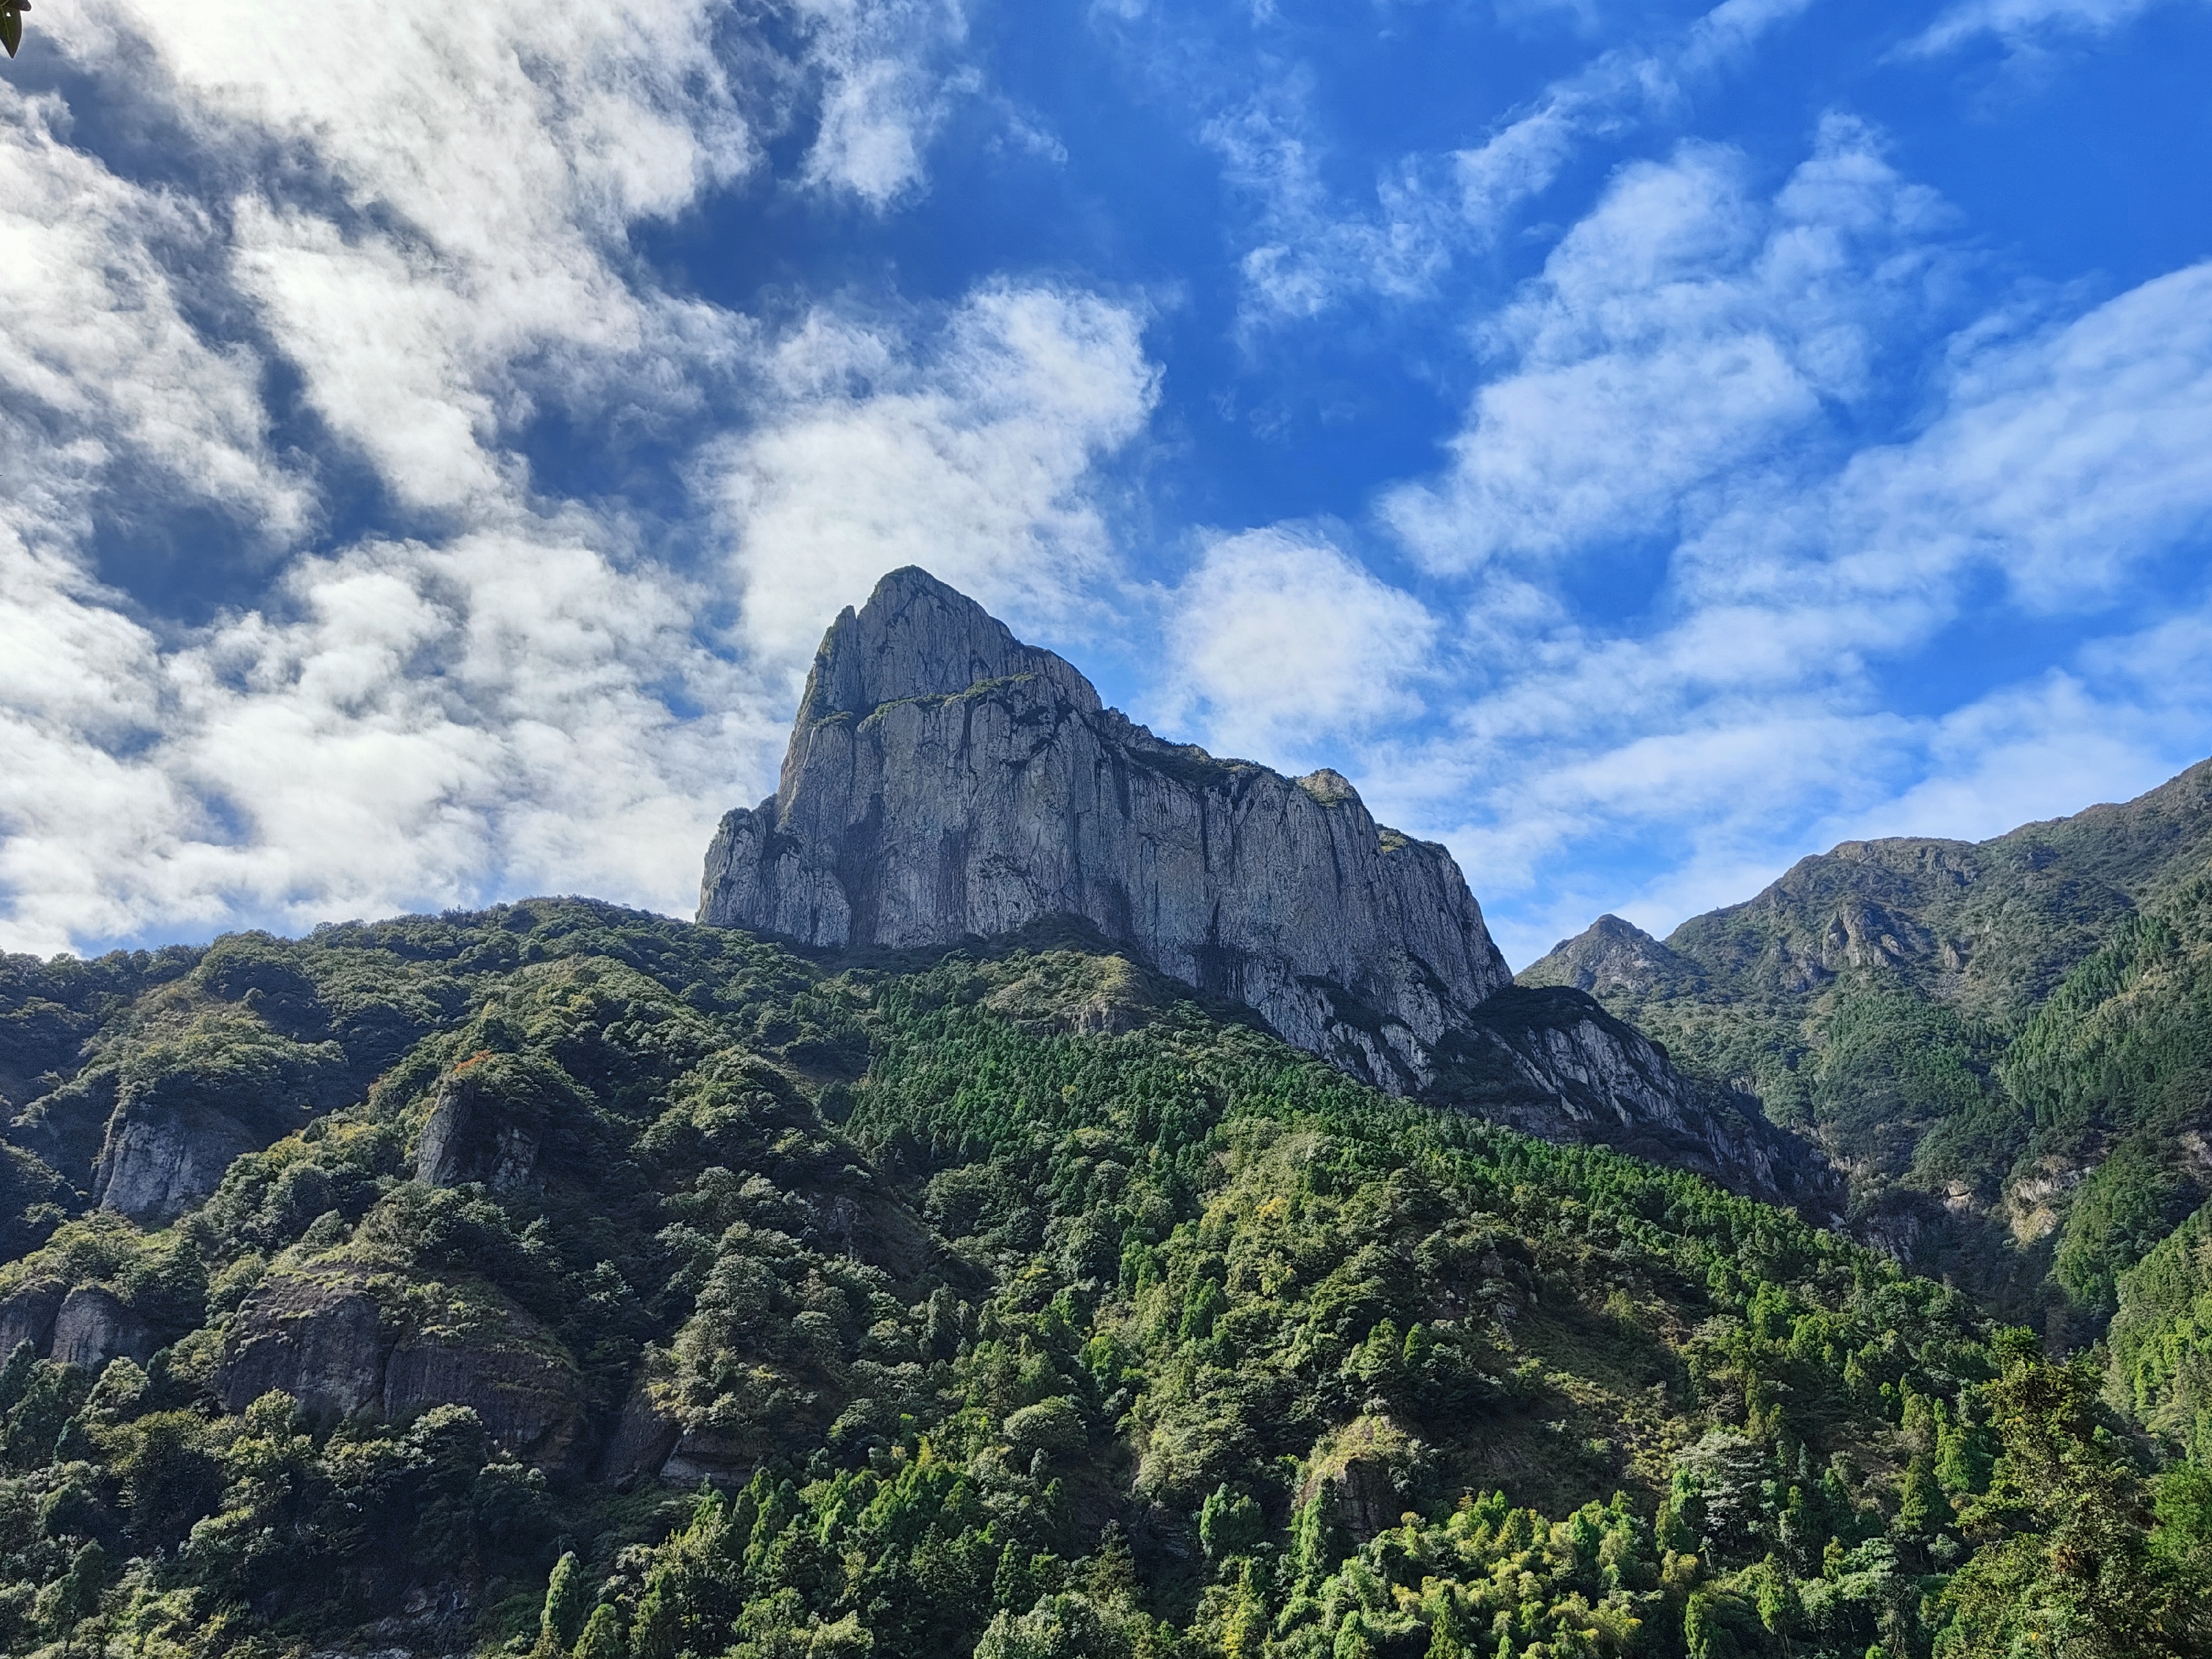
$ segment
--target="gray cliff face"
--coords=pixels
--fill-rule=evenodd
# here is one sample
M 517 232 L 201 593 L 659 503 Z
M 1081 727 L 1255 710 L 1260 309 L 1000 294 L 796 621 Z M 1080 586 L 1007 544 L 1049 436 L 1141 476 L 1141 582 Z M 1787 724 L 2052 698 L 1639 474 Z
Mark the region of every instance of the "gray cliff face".
M 436 1405 L 452 1403 L 474 1407 L 495 1443 L 543 1467 L 562 1468 L 576 1455 L 585 1419 L 581 1389 L 573 1364 L 539 1324 L 503 1296 L 483 1286 L 462 1296 L 434 1285 L 447 1304 L 442 1315 L 426 1319 L 420 1310 L 386 1308 L 373 1295 L 367 1270 L 341 1264 L 270 1273 L 247 1298 L 230 1323 L 215 1387 L 228 1410 L 238 1413 L 271 1389 L 291 1394 L 312 1415 L 328 1419 L 371 1413 L 403 1422 Z
M 1438 1092 L 1497 1121 L 1554 1141 L 1604 1144 L 1658 1164 L 1691 1170 L 1755 1198 L 1795 1206 L 1824 1223 L 1839 1218 L 1847 1194 L 1840 1175 L 1801 1139 L 1768 1120 L 1755 1097 L 1685 1077 L 1673 1066 L 1663 1050 L 1577 987 L 1515 988 L 1495 995 L 1446 1045 Z
M 265 1131 L 256 1133 L 225 1113 L 207 1109 L 125 1105 L 112 1119 L 94 1174 L 94 1198 L 100 1206 L 120 1213 L 143 1226 L 161 1227 L 212 1194 L 234 1158 L 264 1147 L 273 1137 Z
M 313 1417 L 349 1417 L 379 1403 L 388 1346 L 381 1335 L 379 1306 L 362 1287 L 361 1275 L 276 1272 L 267 1276 L 241 1306 L 229 1329 L 216 1387 L 228 1411 L 239 1412 L 270 1389 L 289 1393 Z
M 707 856 L 699 919 L 830 947 L 939 948 L 1072 916 L 1166 977 L 1254 1009 L 1285 1039 L 1386 1089 L 1473 1111 L 1553 1139 L 1601 1141 L 1712 1176 L 1739 1190 L 1830 1213 L 1840 1191 L 1820 1155 L 1766 1121 L 1755 1099 L 1685 1079 L 1659 1049 L 1584 994 L 1618 977 L 1676 971 L 1668 951 L 1624 922 L 1601 924 L 1588 974 L 1543 994 L 1515 991 L 1474 896 L 1449 852 L 1377 825 L 1347 780 L 1326 769 L 1300 779 L 1163 741 L 1104 706 L 1079 672 L 1051 653 L 1023 644 L 972 601 L 916 568 L 886 575 L 864 608 L 838 617 L 817 653 L 774 797 L 726 815 Z M 471 1167 L 489 1180 L 507 1162 L 477 1130 Z M 1101 987 L 1100 1020 L 1112 1021 L 1130 988 Z M 669 1468 L 712 1462 L 686 1437 Z M 459 1121 L 436 1156 L 462 1143 Z
M 815 946 L 933 946 L 1003 933 L 1047 916 L 1077 916 L 1173 978 L 1255 1009 L 1286 1039 L 1395 1091 L 1411 1091 L 1430 1081 L 1436 1042 L 1510 977 L 1471 892 L 1447 851 L 1378 826 L 1345 779 L 1326 770 L 1301 780 L 1162 741 L 1101 702 L 1082 675 L 1053 653 L 1023 645 L 976 604 L 911 568 L 886 576 L 862 611 L 841 614 L 817 653 L 774 798 L 726 815 L 708 856 L 699 919 L 783 935 Z
M 64 1285 L 48 1281 L 33 1281 L 0 1302 L 0 1356 L 11 1356 L 21 1344 L 28 1340 L 40 1356 L 48 1352 L 57 1317 L 68 1291 Z
M 528 1184 L 536 1169 L 544 1127 L 511 1098 L 480 1086 L 466 1073 L 442 1078 L 434 1095 L 418 1146 L 416 1177 L 430 1185 L 449 1187 L 477 1181 L 501 1193 L 519 1191 Z
M 100 1286 L 83 1286 L 71 1291 L 61 1304 L 52 1328 L 51 1358 L 57 1364 L 71 1364 L 96 1370 L 118 1357 L 127 1357 L 142 1364 L 152 1357 L 155 1344 L 145 1323 L 112 1292 Z

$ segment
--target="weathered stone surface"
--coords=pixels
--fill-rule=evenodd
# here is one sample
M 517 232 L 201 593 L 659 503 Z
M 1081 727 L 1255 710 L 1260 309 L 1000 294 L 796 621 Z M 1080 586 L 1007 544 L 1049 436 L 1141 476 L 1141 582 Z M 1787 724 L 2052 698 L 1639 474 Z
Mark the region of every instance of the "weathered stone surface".
M 45 1354 L 49 1351 L 56 1320 L 68 1291 L 64 1284 L 42 1280 L 24 1286 L 0 1302 L 0 1364 L 24 1341 L 30 1341 L 37 1353 Z
M 650 1377 L 641 1374 L 633 1387 L 614 1431 L 599 1459 L 596 1477 L 607 1484 L 620 1485 L 642 1476 L 659 1476 L 676 1449 L 683 1432 L 675 1414 L 659 1403 Z
M 501 1297 L 490 1318 L 410 1334 L 397 1344 L 385 1366 L 381 1404 L 386 1419 L 402 1421 L 441 1403 L 473 1407 L 496 1444 L 532 1462 L 549 1466 L 563 1466 L 574 1453 L 583 1424 L 580 1385 L 574 1366 L 536 1322 Z
M 232 1321 L 216 1386 L 228 1410 L 237 1412 L 271 1389 L 290 1394 L 313 1416 L 330 1417 L 368 1413 L 402 1421 L 440 1404 L 457 1404 L 475 1409 L 495 1443 L 532 1462 L 558 1467 L 573 1456 L 584 1421 L 580 1383 L 573 1363 L 555 1339 L 510 1299 L 489 1285 L 416 1283 L 401 1305 L 384 1307 L 365 1268 L 337 1261 L 311 1268 L 274 1270 L 249 1297 Z
M 535 1171 L 543 1136 L 542 1113 L 532 1110 L 493 1085 L 482 1068 L 456 1072 L 440 1080 L 417 1148 L 417 1178 L 434 1185 L 447 1187 L 479 1181 L 501 1192 L 519 1189 L 528 1183 Z
M 380 1309 L 356 1273 L 273 1271 L 252 1293 L 232 1320 L 216 1386 L 227 1410 L 237 1413 L 271 1389 L 290 1394 L 312 1416 L 345 1417 L 376 1406 L 382 1397 L 384 1366 L 390 1343 L 382 1334 Z
M 1166 743 L 1107 708 L 1075 669 L 1051 653 L 1022 644 L 977 605 L 911 568 L 887 575 L 865 608 L 837 617 L 817 654 L 774 798 L 726 816 L 708 856 L 700 913 L 702 921 L 771 932 L 817 945 L 926 946 L 1002 933 L 1049 915 L 1079 916 L 1173 978 L 1254 1008 L 1288 1040 L 1400 1092 L 1425 1084 L 1435 1042 L 1509 976 L 1471 893 L 1447 851 L 1378 827 L 1347 781 L 1331 771 L 1294 781 L 1261 766 Z
M 732 1489 L 744 1483 L 758 1460 L 706 1430 L 688 1430 L 681 1434 L 673 1450 L 660 1465 L 659 1479 L 662 1484 L 680 1488 L 696 1487 L 702 1480 Z
M 96 1370 L 121 1356 L 143 1363 L 152 1357 L 155 1341 L 147 1325 L 112 1292 L 100 1286 L 82 1286 L 70 1291 L 62 1303 L 53 1325 L 50 1358 L 58 1364 L 70 1364 Z
M 1426 1449 L 1405 1427 L 1389 1417 L 1364 1413 L 1326 1435 L 1308 1457 L 1306 1474 L 1296 1496 L 1301 1507 L 1323 1494 L 1329 1499 L 1334 1522 L 1355 1544 L 1362 1544 L 1399 1522 L 1411 1495 Z
M 267 1146 L 273 1137 L 268 1131 L 254 1131 L 224 1113 L 204 1109 L 125 1104 L 111 1121 L 94 1176 L 94 1197 L 99 1205 L 149 1227 L 161 1226 L 212 1194 L 230 1164 L 238 1157 Z
M 112 1069 L 102 1069 L 72 1079 L 31 1104 L 5 1127 L 6 1139 L 37 1156 L 75 1186 L 89 1188 L 118 1093 L 118 1080 Z

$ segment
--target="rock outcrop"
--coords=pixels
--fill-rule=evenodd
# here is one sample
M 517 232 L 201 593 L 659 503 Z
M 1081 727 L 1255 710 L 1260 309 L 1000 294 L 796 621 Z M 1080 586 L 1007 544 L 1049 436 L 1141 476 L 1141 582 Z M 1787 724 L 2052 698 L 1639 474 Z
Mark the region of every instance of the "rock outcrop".
M 50 1348 L 56 1320 L 69 1288 L 64 1284 L 50 1281 L 33 1281 L 0 1301 L 0 1364 L 23 1342 L 29 1341 L 37 1353 L 44 1356 Z
M 1516 987 L 1494 994 L 1442 1048 L 1440 1075 L 1430 1094 L 1549 1140 L 1601 1144 L 1671 1167 L 1685 1169 L 1765 1201 L 1792 1206 L 1822 1223 L 1839 1220 L 1848 1196 L 1842 1175 L 1797 1137 L 1767 1120 L 1756 1097 L 1686 1077 L 1674 1067 L 1664 1050 L 1578 988 Z
M 916 568 L 887 575 L 863 610 L 838 617 L 817 655 L 774 797 L 725 817 L 708 857 L 699 918 L 826 946 L 945 946 L 1059 915 L 1079 917 L 1172 978 L 1256 1010 L 1284 1038 L 1401 1093 L 1429 1082 L 1436 1042 L 1510 976 L 1449 852 L 1377 825 L 1349 782 L 1332 771 L 1293 780 L 1257 765 L 1165 742 L 1106 707 L 1077 670 L 1051 653 L 1023 644 L 972 601 Z
M 106 1288 L 94 1285 L 72 1289 L 59 1307 L 52 1328 L 50 1358 L 57 1364 L 70 1364 L 97 1370 L 113 1359 L 123 1356 L 143 1364 L 155 1352 L 154 1338 L 145 1322 Z
M 111 1121 L 94 1176 L 94 1201 L 146 1227 L 161 1226 L 212 1194 L 232 1162 L 245 1153 L 260 1150 L 274 1138 L 269 1128 L 252 1129 L 225 1113 L 203 1109 L 174 1109 L 125 1103 Z
M 1462 874 L 1447 849 L 1376 824 L 1348 780 L 1327 769 L 1298 779 L 1163 740 L 1105 706 L 1084 677 L 1059 656 L 1021 642 L 976 604 L 911 567 L 884 577 L 864 608 L 842 612 L 823 638 L 804 693 L 775 796 L 726 815 L 707 856 L 699 918 L 823 947 L 935 948 L 1069 922 L 1093 941 L 1211 996 L 1252 1008 L 1282 1037 L 1382 1088 L 1475 1111 L 1554 1139 L 1602 1140 L 1705 1173 L 1751 1194 L 1832 1213 L 1841 1192 L 1818 1153 L 1765 1121 L 1756 1100 L 1682 1078 L 1661 1050 L 1576 989 L 1534 999 L 1516 991 Z M 491 1179 L 505 1158 L 478 1131 L 477 1179 Z M 1102 984 L 1097 1018 L 1120 1018 L 1130 994 Z
M 464 1065 L 441 1080 L 433 1096 L 417 1148 L 416 1175 L 428 1184 L 449 1187 L 478 1181 L 500 1192 L 517 1191 L 529 1183 L 536 1171 L 549 1114 L 532 1079 L 525 1078 L 519 1088 L 512 1073 L 524 1069 L 511 1056 L 492 1055 Z
M 307 1268 L 273 1270 L 246 1300 L 231 1322 L 215 1387 L 227 1410 L 236 1413 L 270 1389 L 289 1393 L 313 1416 L 326 1419 L 368 1413 L 402 1422 L 437 1404 L 457 1404 L 474 1408 L 495 1444 L 541 1465 L 563 1468 L 576 1450 L 584 1423 L 581 1389 L 574 1363 L 538 1322 L 489 1285 L 415 1284 L 401 1307 L 384 1306 L 366 1269 L 337 1261 Z
M 312 1417 L 336 1418 L 353 1415 L 380 1402 L 387 1345 L 382 1334 L 380 1307 L 365 1288 L 365 1274 L 339 1271 L 320 1273 L 278 1271 L 270 1273 L 240 1307 L 229 1327 L 216 1389 L 227 1411 L 237 1413 L 271 1389 L 290 1394 Z

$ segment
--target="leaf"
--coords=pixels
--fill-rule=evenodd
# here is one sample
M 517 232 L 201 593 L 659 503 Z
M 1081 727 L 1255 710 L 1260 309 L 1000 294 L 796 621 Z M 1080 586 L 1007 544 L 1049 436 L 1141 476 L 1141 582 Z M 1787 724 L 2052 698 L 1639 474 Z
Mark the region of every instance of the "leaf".
M 0 46 L 3 46 L 10 58 L 15 56 L 21 39 L 22 28 L 21 9 L 14 5 L 0 6 Z

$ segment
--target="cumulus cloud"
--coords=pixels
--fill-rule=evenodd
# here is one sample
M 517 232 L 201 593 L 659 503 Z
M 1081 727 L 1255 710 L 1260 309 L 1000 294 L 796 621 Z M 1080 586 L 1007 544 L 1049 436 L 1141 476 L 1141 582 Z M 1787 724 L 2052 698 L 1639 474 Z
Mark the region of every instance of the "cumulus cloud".
M 528 890 L 574 890 L 682 910 L 712 818 L 768 771 L 788 711 L 790 647 L 857 578 L 914 556 L 1003 592 L 1106 562 L 1090 469 L 1144 423 L 1154 393 L 1138 313 L 1071 288 L 992 286 L 936 324 L 854 324 L 830 307 L 788 329 L 664 292 L 634 255 L 631 233 L 762 171 L 766 142 L 819 103 L 817 129 L 788 187 L 852 193 L 879 208 L 919 186 L 928 137 L 959 70 L 957 7 L 810 2 L 787 14 L 783 58 L 703 3 L 562 3 L 394 13 L 349 0 L 295 15 L 216 0 L 185 30 L 127 0 L 63 17 L 53 39 L 97 82 L 130 60 L 137 96 L 181 136 L 181 161 L 159 185 L 73 142 L 64 102 L 0 88 L 0 154 L 10 165 L 0 238 L 10 270 L 35 273 L 0 341 L 0 405 L 16 489 L 0 509 L 0 939 L 37 950 L 254 922 L 285 925 Z M 550 409 L 605 434 L 641 425 L 674 434 L 737 545 L 726 568 L 624 508 L 550 497 L 526 459 L 531 423 Z M 155 520 L 198 501 L 235 520 L 268 577 L 204 624 L 165 619 L 100 572 L 101 524 L 123 501 Z M 332 468 L 369 467 L 404 526 L 328 530 Z M 287 374 L 331 441 L 275 441 L 270 383 Z
M 1299 526 L 1278 526 L 1215 538 L 1170 599 L 1170 708 L 1178 718 L 1198 718 L 1215 746 L 1277 758 L 1311 753 L 1316 744 L 1419 714 L 1420 705 L 1413 686 L 1425 665 L 1438 624 L 1416 598 L 1379 580 L 1319 532 Z
M 1054 287 L 997 286 L 971 296 L 933 338 L 915 349 L 877 327 L 817 314 L 781 345 L 773 361 L 786 404 L 714 461 L 733 550 L 731 580 L 743 598 L 739 635 L 760 661 L 801 675 L 826 621 L 843 605 L 860 601 L 884 570 L 916 562 L 1018 619 L 1046 620 L 1109 565 L 1109 544 L 1098 506 L 1082 488 L 1096 461 L 1139 431 L 1157 398 L 1157 373 L 1143 351 L 1139 314 L 1094 295 Z
M 2212 684 L 2189 663 L 2202 621 L 2135 636 L 2131 622 L 2212 539 L 2212 267 L 2193 265 L 2039 325 L 1999 313 L 1935 339 L 1944 368 L 1918 428 L 1887 442 L 1853 441 L 1827 415 L 1880 380 L 1879 343 L 1910 337 L 1942 307 L 1946 221 L 1941 204 L 1893 174 L 1863 131 L 1839 122 L 1772 201 L 1758 200 L 1725 154 L 1692 148 L 1665 165 L 1632 167 L 1493 325 L 1504 371 L 1477 396 L 1443 476 L 1384 495 L 1381 509 L 1434 571 L 1468 584 L 1438 678 L 1462 689 L 1431 735 L 1401 734 L 1378 767 L 1377 808 L 1454 842 L 1519 960 L 1608 908 L 1656 926 L 1753 890 L 1798 853 L 1868 832 L 1984 834 L 2148 786 L 2191 758 L 2212 711 Z M 2103 615 L 2112 637 L 2027 682 L 1966 688 L 1951 708 L 1908 714 L 1887 706 L 1887 676 L 1996 617 Z M 1561 886 L 1563 868 L 1623 869 L 1609 889 Z M 1630 574 L 1607 606 L 1574 597 Z M 1658 576 L 1633 575 L 1657 551 Z
M 1667 163 L 1637 163 L 1622 171 L 1595 211 L 1558 242 L 1541 275 L 1483 329 L 1486 344 L 1513 368 L 1480 389 L 1443 481 L 1395 492 L 1383 511 L 1432 569 L 1468 569 L 1496 555 L 1566 554 L 1624 535 L 1662 532 L 1693 490 L 1802 439 L 1831 404 L 1856 398 L 1893 317 L 1918 299 L 1929 270 L 1920 241 L 1942 216 L 1931 193 L 1899 180 L 1856 123 L 1832 118 L 1814 155 L 1771 202 L 1754 196 L 1738 156 L 1711 145 L 1686 144 Z
M 182 647 L 166 648 L 58 569 L 15 565 L 0 614 L 0 655 L 33 649 L 44 684 L 99 689 L 102 702 L 0 686 L 10 793 L 1 811 L 0 877 L 15 939 L 40 945 L 246 916 L 288 924 L 478 896 L 489 882 L 592 890 L 633 900 L 667 902 L 698 848 L 710 748 L 761 743 L 732 672 L 689 634 L 690 594 L 665 572 L 621 565 L 589 544 L 604 529 L 581 520 L 472 532 L 443 544 L 368 544 L 337 558 L 301 558 L 287 568 L 276 605 L 234 616 Z M 655 690 L 673 680 L 720 712 L 704 721 L 678 722 Z

